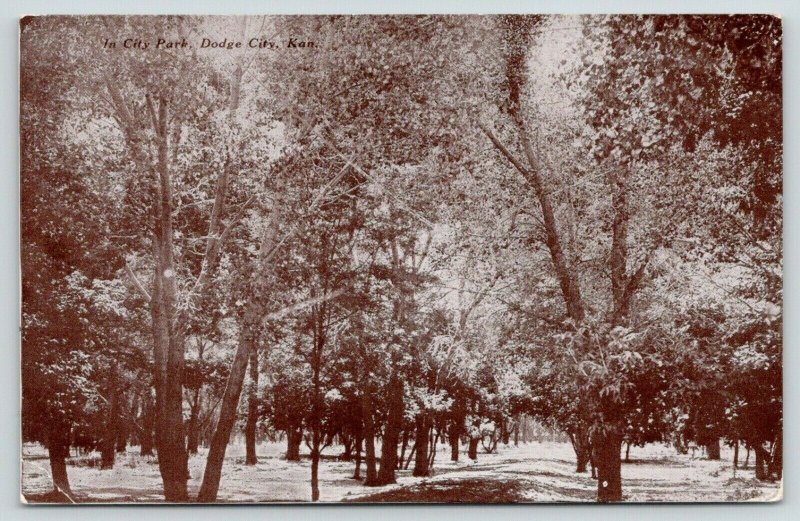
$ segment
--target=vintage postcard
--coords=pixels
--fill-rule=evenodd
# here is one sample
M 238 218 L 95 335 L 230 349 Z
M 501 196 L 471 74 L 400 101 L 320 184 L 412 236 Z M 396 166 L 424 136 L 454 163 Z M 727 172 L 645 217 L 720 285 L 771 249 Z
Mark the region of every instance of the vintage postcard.
M 21 497 L 27 503 L 175 503 L 372 502 L 376 503 L 725 502 L 781 500 L 783 487 L 782 323 L 782 25 L 773 15 L 496 15 L 360 16 L 33 16 L 20 19 L 21 245 Z

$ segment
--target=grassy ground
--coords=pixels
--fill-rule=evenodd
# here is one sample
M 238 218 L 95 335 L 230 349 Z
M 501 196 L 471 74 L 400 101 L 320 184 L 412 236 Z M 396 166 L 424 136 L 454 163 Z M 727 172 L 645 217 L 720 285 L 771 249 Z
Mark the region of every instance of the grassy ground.
M 533 443 L 517 446 L 500 446 L 496 454 L 479 454 L 478 462 L 472 462 L 463 455 L 458 463 L 448 461 L 449 451 L 441 448 L 434 467 L 434 475 L 427 478 L 413 478 L 408 470 L 398 471 L 398 484 L 368 489 L 352 478 L 353 463 L 337 460 L 340 448 L 330 447 L 320 467 L 321 502 L 426 502 L 449 503 L 594 502 L 596 483 L 588 474 L 574 473 L 574 455 L 568 443 Z M 730 452 L 724 450 L 721 461 L 710 461 L 701 456 L 677 455 L 671 447 L 652 445 L 631 450 L 631 462 L 622 465 L 624 499 L 629 502 L 740 501 L 768 501 L 780 498 L 780 485 L 755 481 L 752 469 L 738 469 L 734 477 Z M 310 500 L 310 462 L 306 456 L 300 463 L 282 460 L 283 444 L 263 444 L 258 447 L 259 463 L 254 466 L 243 465 L 243 447 L 233 443 L 228 449 L 218 501 L 231 503 L 302 502 Z M 158 502 L 163 500 L 157 462 L 154 457 L 142 457 L 135 450 L 118 456 L 114 469 L 100 470 L 96 454 L 71 459 L 67 468 L 75 498 L 78 502 Z M 62 501 L 67 499 L 52 492 L 48 462 L 42 447 L 26 445 L 23 453 L 22 494 L 31 503 Z M 197 494 L 205 462 L 203 453 L 190 458 L 189 494 Z

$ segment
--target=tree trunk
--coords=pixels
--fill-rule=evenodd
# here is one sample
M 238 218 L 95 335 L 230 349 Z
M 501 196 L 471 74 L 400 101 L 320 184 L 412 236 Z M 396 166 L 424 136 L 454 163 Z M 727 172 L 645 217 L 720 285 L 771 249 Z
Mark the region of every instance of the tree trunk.
M 773 479 L 781 479 L 783 474 L 782 469 L 782 464 L 783 460 L 782 453 L 782 433 L 780 430 L 775 441 L 773 448 L 768 467 L 769 476 Z
M 127 453 L 128 436 L 126 427 L 124 422 L 122 422 L 118 431 L 116 445 L 116 453 Z
M 311 476 L 312 502 L 318 501 L 320 496 L 319 487 L 318 472 L 320 457 L 320 439 L 321 435 L 318 426 L 312 430 L 311 470 Z
M 573 448 L 576 454 L 576 473 L 585 473 L 587 470 L 587 465 L 590 461 L 591 457 L 591 449 L 589 441 L 588 431 L 582 427 L 576 429 L 574 433 L 569 433 L 570 439 L 572 442 Z
M 721 450 L 720 443 L 720 438 L 715 438 L 706 444 L 707 454 L 709 460 L 720 460 L 721 455 L 720 454 Z
M 620 454 L 622 442 L 622 436 L 614 432 L 610 432 L 597 437 L 598 439 L 592 445 L 595 452 L 595 461 L 597 468 L 598 481 L 597 490 L 597 500 L 600 502 L 614 502 L 622 500 L 621 472 L 621 461 Z
M 72 501 L 72 494 L 67 471 L 66 460 L 69 456 L 69 433 L 70 429 L 68 423 L 58 422 L 53 422 L 48 429 L 48 434 L 47 445 L 53 486 L 54 492 L 63 495 Z
M 372 399 L 370 385 L 368 379 L 368 375 L 364 374 L 364 378 L 362 394 L 362 410 L 364 429 L 365 459 L 366 471 L 366 476 L 364 482 L 364 486 L 375 486 L 377 483 L 377 472 L 375 446 L 375 429 L 374 420 L 372 414 Z
M 187 428 L 187 450 L 189 454 L 198 454 L 199 436 L 199 413 L 201 405 L 201 391 L 199 387 L 194 391 L 194 400 L 191 405 L 190 412 L 190 416 Z
M 683 434 L 678 434 L 675 439 L 673 444 L 676 450 L 676 454 L 683 455 L 688 454 L 688 446 L 686 442 L 685 438 Z
M 459 445 L 460 439 L 464 431 L 464 425 L 466 414 L 466 399 L 462 396 L 457 396 L 453 412 L 453 417 L 451 421 L 449 436 L 449 440 L 451 445 L 451 461 L 458 462 L 459 454 Z
M 116 453 L 125 453 L 127 449 L 129 434 L 131 431 L 129 423 L 133 417 L 135 419 L 136 409 L 139 405 L 135 403 L 137 398 L 134 398 L 134 406 L 127 410 L 131 411 L 123 415 L 121 409 L 117 419 Z M 121 405 L 128 405 L 124 399 L 124 395 L 120 395 Z
M 109 399 L 108 412 L 106 418 L 105 430 L 101 445 L 101 469 L 110 469 L 114 467 L 120 412 L 120 400 L 119 393 L 114 387 L 109 394 Z
M 345 435 L 340 435 L 340 440 L 343 446 L 343 452 L 339 459 L 342 461 L 351 461 L 353 456 L 354 440 L 353 436 Z
M 318 474 L 320 455 L 321 437 L 322 403 L 320 374 L 322 369 L 322 352 L 325 342 L 325 337 L 322 331 L 324 319 L 324 313 L 318 311 L 315 318 L 314 347 L 311 359 L 311 363 L 313 388 L 310 424 L 312 436 L 311 459 L 311 502 L 317 502 L 320 496 Z
M 388 385 L 388 395 L 389 401 L 387 422 L 383 434 L 380 466 L 377 477 L 377 485 L 384 485 L 396 483 L 395 472 L 397 465 L 397 451 L 404 414 L 404 405 L 403 401 L 404 391 L 403 383 L 395 371 L 393 372 Z
M 251 349 L 249 365 L 250 381 L 250 385 L 248 391 L 248 410 L 247 421 L 245 429 L 246 452 L 245 465 L 253 465 L 257 464 L 256 445 L 256 432 L 258 417 L 258 408 L 257 393 L 259 378 L 258 353 L 258 349 Z
M 475 437 L 470 437 L 468 448 L 468 457 L 474 461 L 477 461 L 477 456 L 478 446 L 480 439 Z
M 415 423 L 415 441 L 416 453 L 415 466 L 411 474 L 416 477 L 430 476 L 429 461 L 429 435 L 431 427 L 431 421 L 427 413 L 423 412 L 416 415 Z
M 754 446 L 755 456 L 755 477 L 759 480 L 768 480 L 769 478 L 768 466 L 769 456 L 769 452 L 763 447 L 763 443 L 758 443 Z
M 416 453 L 417 446 L 416 445 L 416 439 L 415 442 L 411 450 L 403 468 L 404 470 L 408 470 L 411 461 L 414 457 Z
M 450 439 L 451 453 L 451 461 L 456 462 L 459 460 L 460 440 L 460 430 L 454 421 L 451 425 Z
M 287 442 L 286 461 L 300 461 L 300 445 L 302 441 L 302 433 L 303 431 L 301 427 L 290 427 L 287 431 Z
M 231 432 L 235 422 L 241 392 L 251 351 L 255 349 L 255 340 L 249 328 L 245 326 L 233 361 L 221 403 L 219 416 L 210 445 L 201 487 L 198 496 L 198 502 L 216 502 L 224 459 Z
M 733 465 L 734 469 L 738 468 L 739 452 L 739 441 L 738 439 L 734 441 L 733 447 L 734 451 L 733 458 Z
M 361 472 L 362 450 L 363 440 L 361 435 L 357 435 L 355 441 L 355 467 L 353 477 L 353 479 L 357 480 L 361 480 Z
M 499 438 L 495 429 L 489 437 L 490 441 L 489 445 L 487 447 L 484 442 L 485 437 L 481 437 L 481 443 L 484 447 L 485 453 L 490 454 L 495 453 L 496 451 L 497 442 Z
M 437 433 L 433 437 L 428 464 L 429 471 L 429 475 L 433 475 L 434 464 L 437 451 L 437 448 L 440 437 L 440 433 L 438 429 L 435 429 Z M 431 428 L 431 433 L 433 436 L 434 429 L 435 428 Z
M 176 272 L 173 255 L 172 194 L 171 180 L 168 164 L 167 100 L 162 97 L 159 101 L 157 124 L 156 204 L 154 204 L 154 279 L 151 300 L 151 314 L 153 318 L 154 348 L 156 370 L 157 444 L 159 468 L 163 480 L 165 500 L 169 502 L 187 502 L 188 459 L 185 444 L 183 421 L 183 395 L 184 339 L 178 321 Z
M 626 444 L 625 459 L 625 463 L 630 462 L 630 453 L 631 443 L 629 440 Z M 719 447 L 717 444 L 717 450 L 719 453 Z M 719 459 L 719 457 L 716 458 Z
M 409 434 L 408 429 L 403 429 L 402 439 L 401 450 L 399 458 L 397 464 L 397 468 L 398 470 L 402 469 L 403 461 L 405 460 L 405 456 L 408 445 L 409 438 Z
M 140 454 L 143 456 L 149 456 L 153 455 L 155 417 L 150 389 L 146 389 L 142 401 L 142 429 L 140 435 Z

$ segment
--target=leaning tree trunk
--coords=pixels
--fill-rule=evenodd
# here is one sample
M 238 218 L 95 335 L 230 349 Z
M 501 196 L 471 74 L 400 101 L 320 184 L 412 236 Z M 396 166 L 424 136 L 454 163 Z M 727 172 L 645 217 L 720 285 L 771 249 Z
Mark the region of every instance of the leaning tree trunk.
M 198 502 L 216 502 L 225 454 L 229 440 L 235 421 L 240 397 L 251 351 L 255 349 L 255 340 L 249 327 L 244 327 L 230 372 L 221 403 L 219 416 L 210 445 L 201 487 L 198 496 Z
M 384 485 L 396 483 L 395 472 L 397 465 L 397 451 L 404 414 L 404 405 L 403 401 L 404 391 L 403 382 L 394 371 L 388 384 L 388 416 L 382 441 L 381 460 L 377 478 L 377 485 Z
M 598 436 L 592 445 L 595 453 L 595 462 L 597 469 L 597 501 L 602 502 L 614 502 L 622 500 L 621 470 L 621 454 L 622 437 L 618 432 L 611 431 Z
M 48 431 L 48 436 L 47 443 L 53 487 L 55 493 L 66 496 L 70 501 L 72 498 L 72 493 L 67 472 L 66 460 L 69 456 L 69 436 L 70 428 L 68 423 L 64 422 L 51 422 Z
M 416 452 L 415 465 L 411 475 L 418 477 L 430 476 L 429 461 L 429 435 L 431 428 L 431 421 L 429 416 L 426 412 L 422 412 L 416 415 L 415 424 L 415 442 Z
M 257 464 L 256 445 L 256 432 L 258 416 L 258 410 L 257 393 L 259 378 L 258 353 L 258 349 L 252 349 L 250 355 L 249 369 L 250 375 L 250 383 L 248 391 L 248 411 L 247 420 L 245 428 L 246 452 L 245 465 L 253 465 Z

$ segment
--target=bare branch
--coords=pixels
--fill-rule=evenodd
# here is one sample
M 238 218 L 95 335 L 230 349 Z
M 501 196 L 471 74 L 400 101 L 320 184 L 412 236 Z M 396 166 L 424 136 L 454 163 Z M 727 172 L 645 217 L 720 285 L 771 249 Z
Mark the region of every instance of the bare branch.
M 148 303 L 151 301 L 151 296 L 141 282 L 137 277 L 130 267 L 126 260 L 124 267 L 126 273 L 129 278 L 136 288 L 142 295 Z

